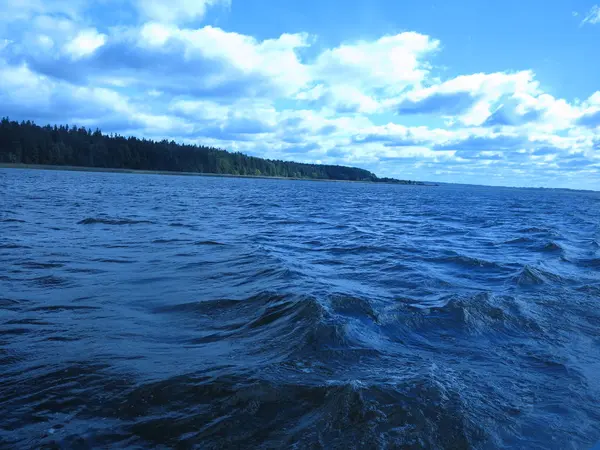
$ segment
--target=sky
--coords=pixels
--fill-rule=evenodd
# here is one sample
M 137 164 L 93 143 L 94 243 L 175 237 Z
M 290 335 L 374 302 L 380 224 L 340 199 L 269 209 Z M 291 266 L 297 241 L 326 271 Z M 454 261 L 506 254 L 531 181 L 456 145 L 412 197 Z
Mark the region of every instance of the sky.
M 0 0 L 0 116 L 46 124 L 74 124 L 117 134 L 208 145 L 267 158 L 354 166 L 371 170 L 378 175 L 417 180 L 494 185 L 558 187 L 600 190 L 600 6 L 592 0 L 506 0 L 497 3 L 478 0 L 301 0 Z

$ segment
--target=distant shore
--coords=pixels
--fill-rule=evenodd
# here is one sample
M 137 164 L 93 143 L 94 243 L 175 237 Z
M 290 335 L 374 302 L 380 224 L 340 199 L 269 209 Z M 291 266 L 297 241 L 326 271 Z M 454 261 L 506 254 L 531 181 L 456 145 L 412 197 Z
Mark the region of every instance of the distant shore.
M 330 179 L 308 178 L 300 178 L 254 175 L 245 175 L 223 174 L 192 172 L 166 171 L 143 170 L 115 168 L 51 165 L 25 164 L 17 163 L 0 163 L 0 168 L 63 171 L 97 172 L 135 174 L 162 175 L 189 176 L 214 177 L 237 178 L 266 179 L 304 181 L 339 182 L 364 183 L 375 184 L 395 184 L 417 186 L 434 186 L 436 185 L 421 182 L 407 183 L 378 182 L 368 181 Z

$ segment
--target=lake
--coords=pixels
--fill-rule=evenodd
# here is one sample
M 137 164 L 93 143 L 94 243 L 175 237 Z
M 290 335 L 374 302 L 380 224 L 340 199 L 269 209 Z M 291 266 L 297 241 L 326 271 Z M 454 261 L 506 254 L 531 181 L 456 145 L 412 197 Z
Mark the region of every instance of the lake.
M 433 187 L 375 184 L 0 169 L 0 448 L 172 448 L 469 448 L 588 449 L 600 438 L 600 193 L 449 185 Z

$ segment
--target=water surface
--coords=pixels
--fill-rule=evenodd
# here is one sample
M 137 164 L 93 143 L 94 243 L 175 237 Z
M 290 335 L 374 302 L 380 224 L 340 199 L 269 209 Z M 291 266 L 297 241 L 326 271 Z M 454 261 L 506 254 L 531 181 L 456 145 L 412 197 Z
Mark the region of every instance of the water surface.
M 15 170 L 0 170 L 0 447 L 13 448 L 298 448 L 470 448 L 587 449 L 600 439 L 600 193 L 454 186 L 427 187 L 371 184 Z

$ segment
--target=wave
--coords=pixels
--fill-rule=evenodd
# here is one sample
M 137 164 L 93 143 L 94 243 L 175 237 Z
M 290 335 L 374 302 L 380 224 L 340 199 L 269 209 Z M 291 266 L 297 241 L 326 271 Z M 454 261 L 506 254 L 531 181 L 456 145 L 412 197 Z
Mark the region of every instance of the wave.
M 0 219 L 0 222 L 5 223 L 26 223 L 26 221 L 19 219 L 12 218 L 9 218 L 5 219 Z
M 154 244 L 162 244 L 179 243 L 186 242 L 186 240 L 180 239 L 156 239 L 151 242 Z
M 330 303 L 332 310 L 336 313 L 361 318 L 367 317 L 376 322 L 378 320 L 378 316 L 370 302 L 366 299 L 358 297 L 343 295 L 333 295 L 330 299 Z
M 592 268 L 600 268 L 600 258 L 591 258 L 587 259 L 581 259 L 577 261 L 578 265 L 585 267 Z
M 526 264 L 517 274 L 514 278 L 514 282 L 519 286 L 525 286 L 540 285 L 552 282 L 555 283 L 563 283 L 564 279 L 560 276 L 551 272 L 536 268 Z
M 214 241 L 206 240 L 208 241 L 200 241 L 194 242 L 194 245 L 201 246 L 225 246 L 226 244 Z
M 548 253 L 557 252 L 564 252 L 563 247 L 558 243 L 554 241 L 550 241 L 543 244 L 539 243 L 538 239 L 534 239 L 527 237 L 520 237 L 504 242 L 505 245 L 521 245 L 525 248 L 530 250 L 544 252 Z
M 99 259 L 94 259 L 93 261 L 102 263 L 115 264 L 131 264 L 137 262 L 133 260 L 122 259 L 110 258 L 101 258 Z
M 518 231 L 521 233 L 551 233 L 551 230 L 547 229 L 548 228 L 534 227 L 527 227 L 529 228 L 525 228 Z
M 0 298 L 0 309 L 4 309 L 11 310 L 18 309 L 21 304 L 21 301 L 13 299 L 7 298 Z
M 353 297 L 340 295 L 321 301 L 312 296 L 286 295 L 265 292 L 243 300 L 221 299 L 187 303 L 156 308 L 154 312 L 160 314 L 177 314 L 181 322 L 201 320 L 204 325 L 202 335 L 191 339 L 187 344 L 204 345 L 222 341 L 236 340 L 241 344 L 248 342 L 247 355 L 268 354 L 276 358 L 292 354 L 305 355 L 315 352 L 323 352 L 340 351 L 337 357 L 346 358 L 346 350 L 362 351 L 366 354 L 378 354 L 377 350 L 369 348 L 362 343 L 360 339 L 351 335 L 352 329 L 347 326 L 341 316 L 361 318 L 362 313 L 375 322 L 376 314 L 366 301 Z M 337 356 L 330 353 L 331 358 Z M 329 304 L 323 305 L 326 300 Z
M 32 279 L 32 282 L 36 285 L 47 288 L 52 288 L 65 287 L 69 285 L 70 283 L 68 280 L 62 277 L 51 275 L 47 276 L 40 277 Z
M 347 247 L 325 247 L 318 249 L 321 251 L 327 252 L 338 255 L 351 254 L 377 253 L 385 253 L 390 251 L 389 249 L 381 246 L 363 245 L 357 245 L 359 246 Z
M 190 228 L 190 229 L 194 228 L 194 226 L 189 224 L 178 222 L 171 222 L 173 223 L 169 223 L 170 228 L 171 227 L 178 228 Z
M 202 448 L 384 448 L 467 448 L 481 446 L 491 435 L 471 417 L 466 407 L 465 390 L 453 380 L 435 370 L 419 375 L 413 375 L 395 383 L 377 385 L 352 378 L 330 383 L 316 383 L 283 366 L 281 370 L 297 381 L 284 383 L 269 378 L 267 373 L 250 376 L 226 374 L 228 366 L 218 366 L 209 371 L 192 372 L 153 382 L 141 383 L 112 374 L 104 364 L 73 363 L 62 370 L 52 370 L 42 376 L 33 374 L 12 391 L 8 399 L 11 404 L 20 401 L 19 391 L 32 392 L 54 404 L 67 404 L 78 411 L 78 415 L 58 414 L 30 426 L 29 430 L 45 437 L 44 443 L 62 448 L 128 447 L 143 448 L 169 447 Z M 59 401 L 52 397 L 76 382 L 86 387 L 85 395 L 74 395 Z M 101 423 L 90 422 L 88 417 L 104 417 Z M 9 442 L 18 448 L 25 441 Z M 15 413 L 9 410 L 8 417 L 13 420 Z
M 431 258 L 427 261 L 439 263 L 453 264 L 465 267 L 474 268 L 478 267 L 485 268 L 503 268 L 501 264 L 477 258 L 459 254 L 455 254 L 447 256 Z
M 80 305 L 66 304 L 59 305 L 50 305 L 34 307 L 29 309 L 29 311 L 36 312 L 49 312 L 72 311 L 86 311 L 99 310 L 102 308 L 95 306 Z
M 31 247 L 24 245 L 17 244 L 11 243 L 0 243 L 0 249 L 30 249 Z
M 562 252 L 563 248 L 557 243 L 552 241 L 544 245 L 541 250 L 547 252 Z
M 512 245 L 515 244 L 528 244 L 533 243 L 536 241 L 535 240 L 530 238 L 524 237 L 519 237 L 521 238 L 517 238 L 507 241 L 505 241 L 504 244 Z
M 27 262 L 18 263 L 19 266 L 30 269 L 47 269 L 60 268 L 64 267 L 64 263 L 46 263 L 31 261 L 25 261 Z
M 275 225 L 309 225 L 314 223 L 315 222 L 304 220 L 280 220 L 272 222 Z
M 585 293 L 586 294 L 598 296 L 600 297 L 600 284 L 596 285 L 584 285 L 577 288 L 575 289 L 579 292 Z
M 147 224 L 153 224 L 154 222 L 146 220 L 122 219 L 93 218 L 87 218 L 82 220 L 77 224 L 84 225 L 102 224 L 109 225 L 124 225 Z
M 74 267 L 70 267 L 65 269 L 65 272 L 79 274 L 98 274 L 107 273 L 105 272 L 107 271 L 96 268 Z
M 30 318 L 28 319 L 20 319 L 10 320 L 4 323 L 7 325 L 35 325 L 48 326 L 53 324 L 51 322 L 39 320 L 39 319 Z
M 492 335 L 496 333 L 530 336 L 543 333 L 543 328 L 535 317 L 525 312 L 518 304 L 515 297 L 506 295 L 496 296 L 486 291 L 469 295 L 458 295 L 454 294 L 443 297 L 433 306 L 427 307 L 414 299 L 399 299 L 397 304 L 386 312 L 386 318 L 385 323 L 387 327 L 396 327 L 400 324 L 409 329 L 403 333 L 430 333 L 454 336 L 464 332 L 469 334 L 486 335 Z M 405 334 L 400 336 L 403 343 L 411 339 Z M 397 337 L 397 330 L 393 330 L 391 335 Z

